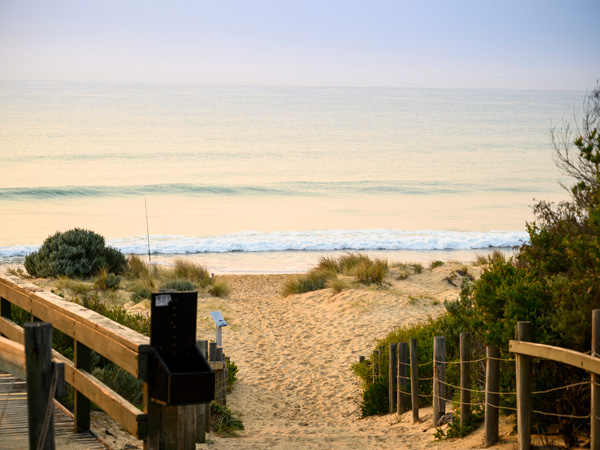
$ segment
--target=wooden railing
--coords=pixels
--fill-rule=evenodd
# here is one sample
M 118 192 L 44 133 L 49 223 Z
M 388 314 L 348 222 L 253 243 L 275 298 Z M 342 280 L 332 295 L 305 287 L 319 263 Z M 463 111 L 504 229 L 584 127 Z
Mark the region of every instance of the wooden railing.
M 90 428 L 90 400 L 119 423 L 130 433 L 140 439 L 146 438 L 148 431 L 148 418 L 147 411 L 141 411 L 92 375 L 90 365 L 90 349 L 113 362 L 137 378 L 147 380 L 148 354 L 150 349 L 149 338 L 138 333 L 80 305 L 67 301 L 28 282 L 17 277 L 2 273 L 0 277 L 0 334 L 14 341 L 24 345 L 24 329 L 11 321 L 11 303 L 28 312 L 36 319 L 52 323 L 53 327 L 74 339 L 75 356 L 74 362 L 54 351 L 54 359 L 65 363 L 65 381 L 75 389 L 75 428 L 80 431 Z M 144 380 L 144 406 L 148 405 L 147 384 Z
M 600 310 L 593 310 L 592 321 L 592 355 L 586 354 L 563 348 L 530 342 L 532 339 L 530 322 L 519 322 L 517 326 L 517 340 L 509 340 L 509 350 L 516 354 L 517 404 L 518 450 L 529 450 L 531 446 L 531 416 L 532 412 L 531 395 L 531 358 L 542 358 L 573 366 L 585 370 L 591 374 L 591 409 L 590 407 L 591 437 L 590 444 L 591 450 L 600 450 L 600 359 L 596 356 L 600 354 Z

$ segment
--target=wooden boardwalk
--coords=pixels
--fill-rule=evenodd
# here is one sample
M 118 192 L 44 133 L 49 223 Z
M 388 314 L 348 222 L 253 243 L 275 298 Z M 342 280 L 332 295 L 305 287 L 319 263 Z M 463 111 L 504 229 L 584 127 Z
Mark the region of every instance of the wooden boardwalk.
M 25 382 L 0 370 L 0 450 L 9 449 L 23 450 L 29 448 L 28 435 L 27 398 Z M 74 420 L 56 405 L 54 411 L 54 427 L 56 448 L 68 447 L 74 449 L 106 450 L 105 446 L 90 432 L 74 433 Z

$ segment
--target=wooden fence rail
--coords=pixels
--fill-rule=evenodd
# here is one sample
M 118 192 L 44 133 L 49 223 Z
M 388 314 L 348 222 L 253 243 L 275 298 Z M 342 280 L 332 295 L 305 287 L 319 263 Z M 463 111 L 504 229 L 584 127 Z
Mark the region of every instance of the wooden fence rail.
M 590 444 L 591 450 L 600 450 L 600 402 L 599 387 L 597 383 L 600 372 L 600 359 L 596 356 L 600 350 L 600 310 L 594 310 L 592 318 L 592 355 L 586 354 L 563 348 L 529 342 L 532 338 L 531 333 L 531 324 L 527 322 L 519 322 L 517 326 L 517 340 L 509 340 L 509 350 L 516 354 L 517 388 L 518 450 L 529 450 L 531 446 L 531 359 L 535 357 L 554 361 L 570 365 L 591 372 L 591 411 L 590 415 L 591 427 L 591 439 Z
M 588 355 L 571 350 L 532 342 L 530 322 L 519 322 L 516 331 L 516 340 L 509 341 L 509 351 L 516 354 L 517 427 L 519 431 L 518 440 L 518 450 L 529 450 L 531 446 L 531 358 L 542 358 L 570 365 L 591 372 L 591 450 L 600 450 L 600 357 L 600 310 L 593 310 L 592 325 L 592 354 Z M 395 412 L 393 399 L 398 398 L 397 413 L 402 414 L 408 408 L 400 403 L 401 394 L 405 395 L 404 386 L 410 381 L 413 422 L 419 421 L 419 389 L 417 343 L 417 339 L 410 339 L 410 364 L 406 358 L 407 343 L 390 344 L 389 349 L 390 360 L 388 376 L 389 380 L 390 412 Z M 485 404 L 485 448 L 494 445 L 498 440 L 498 430 L 501 392 L 499 392 L 500 366 L 501 359 L 499 349 L 494 347 L 486 347 L 486 370 Z M 445 367 L 448 363 L 445 359 L 445 345 L 444 337 L 434 337 L 434 351 L 431 362 L 433 377 L 433 423 L 435 427 L 445 411 L 446 395 Z M 471 364 L 478 361 L 472 361 L 470 333 L 460 333 L 460 386 L 452 386 L 460 391 L 460 412 L 461 426 L 465 426 L 469 421 L 471 410 Z M 373 381 L 381 376 L 381 368 L 382 347 L 373 352 Z M 410 378 L 406 373 L 406 368 L 410 365 Z M 358 362 L 365 362 L 364 356 Z
M 155 403 L 151 402 L 148 393 L 148 363 L 150 348 L 149 338 L 80 305 L 67 301 L 20 278 L 6 273 L 0 273 L 0 335 L 12 340 L 14 345 L 6 344 L 3 348 L 9 349 L 7 355 L 16 351 L 15 344 L 25 344 L 24 329 L 13 322 L 11 315 L 11 304 L 19 307 L 32 315 L 34 321 L 50 322 L 54 328 L 74 339 L 74 361 L 52 350 L 53 360 L 64 363 L 64 379 L 75 391 L 74 417 L 76 432 L 90 428 L 90 402 L 94 403 L 115 420 L 126 430 L 139 439 L 144 439 L 147 448 L 158 448 L 156 436 L 159 432 L 155 426 L 149 426 L 149 421 L 156 423 Z M 144 412 L 140 410 L 91 374 L 90 354 L 92 350 L 108 359 L 137 378 L 144 381 Z M 209 364 L 219 376 L 220 384 L 227 381 L 224 358 L 219 359 L 215 356 Z M 24 375 L 20 362 L 13 358 L 14 374 L 18 376 Z M 193 425 L 191 443 L 184 448 L 194 448 L 194 441 L 200 436 Z M 202 412 L 206 430 L 208 426 L 208 406 Z M 215 389 L 220 393 L 220 402 L 225 403 L 224 390 Z M 191 413 L 190 417 L 195 418 L 197 414 Z M 216 349 L 222 354 L 222 348 Z

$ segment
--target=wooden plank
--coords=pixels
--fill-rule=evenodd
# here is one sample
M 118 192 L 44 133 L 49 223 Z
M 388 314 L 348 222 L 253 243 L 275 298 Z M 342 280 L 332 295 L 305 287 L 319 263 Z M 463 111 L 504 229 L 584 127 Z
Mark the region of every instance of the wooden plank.
M 600 374 L 600 358 L 598 358 L 571 350 L 547 345 L 521 341 L 511 340 L 509 343 L 509 351 L 519 354 L 547 359 L 559 362 L 583 369 L 594 374 Z
M 419 419 L 419 406 L 418 391 L 419 387 L 418 378 L 418 354 L 417 345 L 418 343 L 416 338 L 410 338 L 410 365 L 411 377 L 410 375 L 411 383 L 411 398 L 413 419 L 413 423 L 416 423 Z
M 600 375 L 592 373 L 591 378 L 591 422 L 590 431 L 591 437 L 590 446 L 591 450 L 600 450 L 600 385 Z M 597 359 L 597 355 L 600 354 L 600 309 L 596 309 L 592 311 L 592 344 L 591 342 L 592 357 Z
M 0 369 L 10 373 L 24 380 L 26 379 L 26 373 L 25 350 L 24 345 L 14 342 L 9 339 L 0 336 Z
M 4 335 L 9 339 L 18 343 L 24 345 L 25 341 L 24 333 L 24 329 L 12 321 L 7 319 L 3 317 L 0 317 L 0 332 Z
M 517 425 L 518 429 L 517 446 L 518 450 L 530 450 L 531 446 L 531 417 L 532 411 L 531 404 L 531 356 L 524 354 L 516 353 L 516 381 L 517 403 Z M 532 337 L 531 322 L 519 321 L 516 326 L 516 331 L 517 339 L 521 341 L 531 341 Z
M 499 411 L 500 399 L 499 395 L 500 367 L 499 361 L 500 353 L 498 348 L 488 346 L 486 349 L 487 358 L 486 367 L 486 381 L 485 404 L 485 441 L 484 445 L 486 448 L 492 446 L 498 441 L 499 433 Z
M 43 304 L 51 304 L 52 308 L 71 318 L 92 328 L 104 335 L 136 351 L 140 345 L 149 345 L 149 338 L 80 305 L 66 300 L 50 292 L 45 291 L 39 287 L 20 278 L 0 273 L 0 295 L 21 307 L 28 310 L 27 305 L 28 299 Z
M 55 328 L 93 349 L 93 350 L 109 359 L 139 379 L 147 376 L 147 357 L 139 358 L 139 353 L 147 353 L 149 349 L 149 338 L 140 334 L 82 306 L 66 301 L 51 293 L 39 292 L 37 286 L 24 286 L 12 283 L 4 277 L 0 277 L 0 295 L 44 321 L 51 322 Z
M 84 395 L 91 401 L 98 405 L 101 409 L 118 422 L 130 433 L 138 438 L 142 438 L 146 432 L 141 432 L 145 429 L 146 415 L 129 402 L 86 371 L 76 369 L 72 361 L 54 351 L 53 352 L 54 359 L 59 359 L 65 363 L 65 378 L 67 382 Z
M 212 370 L 215 371 L 224 370 L 225 366 L 225 362 L 219 361 L 208 361 L 208 363 Z
M 27 384 L 27 410 L 29 430 L 29 449 L 55 450 L 53 411 L 53 394 L 52 390 L 53 370 L 51 347 L 52 343 L 52 324 L 45 322 L 26 323 L 25 328 L 26 369 L 28 377 Z M 48 420 L 48 424 L 44 423 Z
M 469 425 L 471 418 L 471 365 L 471 332 L 462 332 L 460 335 L 460 385 L 461 389 L 460 396 L 460 426 L 465 427 Z

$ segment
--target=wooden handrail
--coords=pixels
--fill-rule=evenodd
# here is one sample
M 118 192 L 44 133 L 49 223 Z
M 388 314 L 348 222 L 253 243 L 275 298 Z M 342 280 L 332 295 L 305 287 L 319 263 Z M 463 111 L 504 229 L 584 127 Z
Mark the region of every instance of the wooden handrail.
M 110 360 L 139 379 L 146 379 L 148 354 L 150 349 L 149 338 L 82 306 L 65 300 L 57 295 L 45 291 L 29 282 L 5 273 L 0 273 L 0 297 L 32 314 L 36 318 L 50 323 L 57 329 Z M 126 429 L 130 433 L 140 438 L 146 437 L 147 431 L 147 414 L 141 411 L 85 370 L 76 368 L 74 363 L 54 350 L 53 357 L 63 362 L 65 367 L 65 380 L 77 391 L 96 404 Z M 19 344 L 24 344 L 24 329 L 5 317 L 0 317 L 0 333 Z
M 138 378 L 145 379 L 147 375 L 147 354 L 149 350 L 149 338 L 80 305 L 65 300 L 57 295 L 45 291 L 31 283 L 14 276 L 4 274 L 0 275 L 0 296 L 28 312 L 38 319 L 52 323 L 54 328 L 64 333 L 110 360 Z
M 595 357 L 571 350 L 542 344 L 513 340 L 509 340 L 509 351 L 515 353 L 529 356 L 542 358 L 559 362 L 583 369 L 594 374 L 600 374 L 600 358 Z

